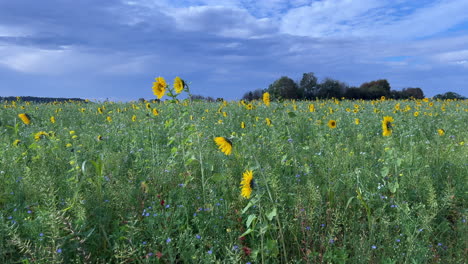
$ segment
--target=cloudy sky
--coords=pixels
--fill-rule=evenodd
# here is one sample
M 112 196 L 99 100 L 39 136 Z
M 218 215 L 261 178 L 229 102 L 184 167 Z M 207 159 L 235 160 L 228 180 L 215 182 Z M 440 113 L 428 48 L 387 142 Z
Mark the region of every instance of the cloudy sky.
M 247 91 L 266 87 L 282 75 L 298 81 L 304 72 L 314 72 L 320 81 L 328 76 L 358 87 L 363 82 L 384 78 L 397 90 L 407 87 L 421 87 L 428 97 L 451 90 L 468 97 L 468 0 L 462 0 L 266 0 L 78 0 L 0 0 L 0 96 L 78 97 L 103 100 L 107 98 L 122 101 L 154 98 L 151 88 L 154 77 L 162 76 L 170 83 L 177 75 L 191 83 L 192 93 L 238 100 Z

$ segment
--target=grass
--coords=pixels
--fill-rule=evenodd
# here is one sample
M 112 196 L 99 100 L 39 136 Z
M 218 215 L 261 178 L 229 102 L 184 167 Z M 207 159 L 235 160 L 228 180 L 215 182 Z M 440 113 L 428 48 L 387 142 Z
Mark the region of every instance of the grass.
M 0 263 L 335 263 L 464 263 L 467 257 L 467 145 L 468 101 L 398 101 L 388 100 L 366 101 L 329 100 L 305 102 L 272 102 L 270 107 L 256 101 L 249 107 L 240 102 L 210 103 L 203 102 L 123 103 L 69 103 L 41 105 L 18 102 L 4 102 L 0 114 L 0 235 Z M 252 195 L 248 200 L 240 195 L 242 174 L 252 169 L 254 180 Z M 233 143 L 232 155 L 224 155 L 214 143 L 214 137 L 226 137 Z M 382 136 L 382 121 L 385 116 L 393 117 L 391 136 Z M 26 112 L 32 121 L 28 126 L 17 116 Z M 48 132 L 37 141 L 33 136 L 40 131 Z M 336 128 L 328 128 L 329 119 L 336 121 Z M 315 112 L 309 112 L 310 104 L 314 104 Z M 438 134 L 438 129 L 444 129 L 444 135 Z M 155 107 L 160 115 L 152 114 Z

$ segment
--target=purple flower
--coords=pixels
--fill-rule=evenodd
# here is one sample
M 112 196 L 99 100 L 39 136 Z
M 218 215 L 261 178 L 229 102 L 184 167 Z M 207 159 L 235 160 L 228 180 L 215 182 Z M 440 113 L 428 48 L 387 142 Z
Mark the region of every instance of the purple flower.
M 55 251 L 58 253 L 62 253 L 62 249 L 60 248 Z
M 166 241 L 166 243 L 170 243 L 172 241 L 171 238 L 168 238 Z
M 377 247 L 374 245 L 371 246 L 372 249 L 376 249 Z
M 212 250 L 209 250 L 207 253 L 211 255 L 212 254 Z
M 196 237 L 197 239 L 201 239 L 201 236 L 197 234 Z

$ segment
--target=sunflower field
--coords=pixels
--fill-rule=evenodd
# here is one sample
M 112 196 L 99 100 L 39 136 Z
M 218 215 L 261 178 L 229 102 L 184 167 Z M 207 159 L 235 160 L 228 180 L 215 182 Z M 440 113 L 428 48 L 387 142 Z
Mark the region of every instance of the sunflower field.
M 190 93 L 189 86 L 177 77 L 173 88 L 158 76 L 152 90 L 160 101 L 119 103 L 109 102 L 78 102 L 35 104 L 19 100 L 0 103 L 0 263 L 464 263 L 468 256 L 467 196 L 468 166 L 467 144 L 468 101 L 436 101 L 431 99 L 398 101 L 384 99 L 369 101 L 332 100 L 314 101 L 274 101 L 266 93 L 261 101 L 202 102 L 178 99 L 181 94 Z

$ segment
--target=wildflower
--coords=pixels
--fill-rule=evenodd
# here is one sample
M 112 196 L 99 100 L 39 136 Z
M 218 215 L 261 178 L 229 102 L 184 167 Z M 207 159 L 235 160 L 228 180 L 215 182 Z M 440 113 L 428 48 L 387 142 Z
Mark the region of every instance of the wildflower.
M 154 95 L 156 95 L 158 99 L 160 99 L 164 96 L 166 89 L 167 85 L 164 79 L 165 78 L 160 77 L 156 77 L 158 78 L 155 78 L 156 82 L 153 82 L 153 87 L 152 87 Z
M 224 154 L 229 155 L 231 154 L 232 150 L 232 142 L 226 138 L 224 137 L 216 137 L 214 140 L 216 144 L 217 144 L 219 148 Z
M 18 139 L 14 141 L 13 144 L 15 146 L 17 146 L 22 142 Z
M 157 109 L 155 107 L 152 111 L 153 115 L 155 116 L 159 115 L 159 113 Z
M 243 177 L 240 183 L 241 185 L 241 196 L 242 196 L 248 199 L 249 198 L 250 198 L 253 188 L 254 181 L 253 180 L 253 172 L 250 170 L 248 170 L 243 173 Z
M 37 133 L 34 136 L 35 140 L 38 141 L 41 139 L 46 137 L 47 135 L 48 137 L 48 133 L 43 131 L 41 131 Z
M 50 122 L 54 124 L 56 121 L 54 116 L 51 116 L 50 118 Z
M 174 83 L 173 86 L 177 94 L 181 93 L 183 91 L 185 84 L 183 80 L 179 77 L 177 77 L 174 79 Z
M 385 136 L 390 136 L 392 133 L 392 123 L 394 120 L 393 118 L 389 116 L 385 116 L 382 122 L 382 128 L 383 130 L 382 135 Z
M 438 129 L 437 131 L 440 136 L 443 136 L 445 134 L 445 130 L 443 129 Z
M 332 129 L 336 128 L 337 125 L 335 120 L 329 120 L 328 125 L 328 127 Z
M 22 120 L 24 124 L 29 125 L 31 121 L 31 119 L 29 115 L 24 113 L 20 113 L 22 114 L 18 114 L 18 117 Z
M 263 101 L 266 106 L 269 106 L 270 104 L 270 94 L 267 92 L 263 94 Z

